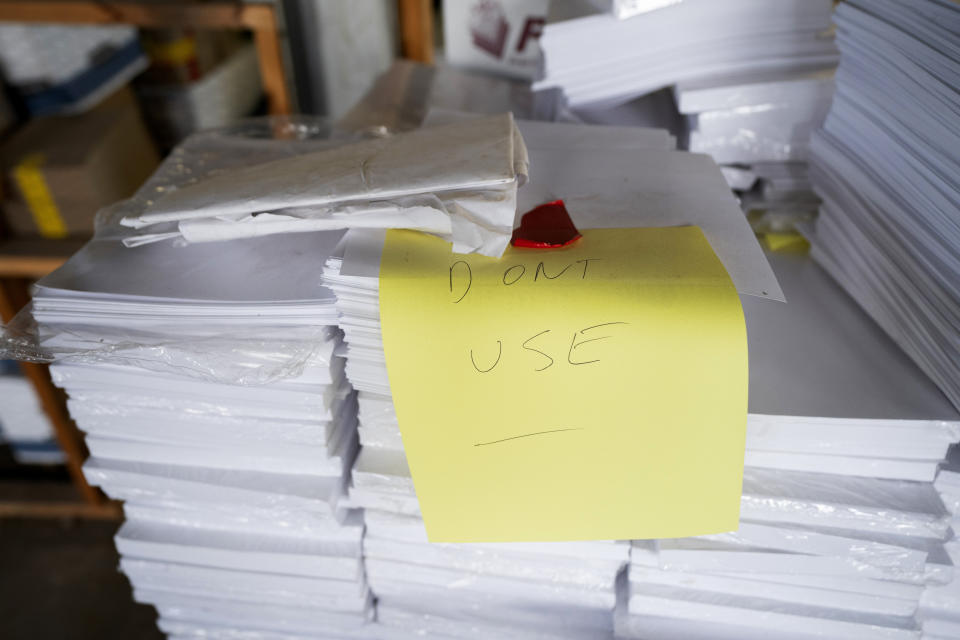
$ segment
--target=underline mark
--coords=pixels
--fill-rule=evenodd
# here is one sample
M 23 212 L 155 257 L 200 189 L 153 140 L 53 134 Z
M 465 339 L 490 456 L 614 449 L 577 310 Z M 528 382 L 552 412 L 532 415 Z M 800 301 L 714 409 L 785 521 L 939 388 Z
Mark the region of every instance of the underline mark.
M 562 432 L 581 430 L 584 430 L 581 428 L 564 428 L 560 429 L 550 430 L 519 435 L 488 442 L 480 443 L 475 443 L 475 447 L 485 446 L 522 438 L 540 435 Z

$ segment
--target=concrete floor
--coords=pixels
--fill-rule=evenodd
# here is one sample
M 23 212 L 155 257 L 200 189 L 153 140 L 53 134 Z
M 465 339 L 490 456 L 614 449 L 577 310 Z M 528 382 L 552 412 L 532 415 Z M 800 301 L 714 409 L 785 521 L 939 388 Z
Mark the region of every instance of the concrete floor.
M 0 638 L 7 640 L 34 639 L 104 640 L 109 639 L 150 640 L 164 638 L 155 625 L 154 608 L 133 603 L 130 585 L 124 575 L 117 571 L 118 558 L 111 539 L 120 523 L 99 521 L 79 521 L 0 519 Z
M 156 640 L 164 637 L 155 626 L 156 615 L 152 607 L 134 603 L 129 582 L 117 569 L 119 560 L 112 541 L 120 521 L 0 518 L 0 640 L 45 640 L 49 639 L 90 640 Z M 70 483 L 65 468 L 59 466 L 17 465 L 7 447 L 0 444 L 0 501 L 60 501 L 79 500 L 79 495 Z

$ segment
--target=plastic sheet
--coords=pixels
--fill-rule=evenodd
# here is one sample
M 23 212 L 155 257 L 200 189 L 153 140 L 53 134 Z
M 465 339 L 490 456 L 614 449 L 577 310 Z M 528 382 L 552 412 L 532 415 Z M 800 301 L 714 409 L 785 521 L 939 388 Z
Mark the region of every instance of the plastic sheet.
M 741 503 L 741 519 L 748 522 L 776 523 L 806 527 L 816 530 L 829 530 L 849 532 L 850 536 L 870 539 L 874 536 L 886 536 L 906 539 L 931 540 L 940 543 L 946 538 L 950 528 L 950 519 L 944 515 L 940 516 L 887 509 L 881 509 L 859 506 L 744 494 Z
M 122 364 L 159 372 L 183 374 L 215 382 L 243 385 L 261 385 L 300 375 L 323 349 L 323 345 L 331 336 L 331 328 L 323 326 L 236 329 L 213 335 L 172 334 L 115 327 L 72 325 L 41 325 L 34 319 L 32 303 L 19 312 L 10 323 L 2 327 L 0 338 L 0 358 L 39 363 L 95 364 L 100 363 Z
M 766 104 L 705 112 L 690 117 L 691 128 L 689 146 L 691 152 L 711 154 L 718 163 L 794 162 L 808 160 L 810 135 L 819 125 L 825 115 L 826 107 L 820 107 L 814 112 L 775 104 Z
M 180 238 L 192 243 L 255 237 L 273 234 L 359 227 L 419 229 L 451 240 L 457 253 L 477 252 L 498 258 L 506 247 L 514 222 L 516 190 L 526 177 L 528 162 L 526 148 L 510 113 L 403 133 L 391 137 L 364 140 L 333 150 L 322 150 L 229 170 L 158 195 L 138 211 L 122 217 L 119 224 L 139 230 L 123 242 L 135 245 Z
M 169 154 L 158 169 L 131 199 L 117 203 L 97 213 L 96 238 L 101 239 L 115 238 L 120 240 L 134 234 L 119 223 L 123 217 L 136 214 L 153 204 L 160 197 L 171 191 L 184 187 L 229 170 L 336 147 L 370 138 L 370 134 L 339 129 L 323 118 L 308 116 L 275 116 L 245 119 L 226 127 L 199 132 L 188 137 Z
M 236 321 L 171 317 L 162 322 L 153 316 L 138 324 L 128 316 L 119 315 L 115 321 L 99 315 L 96 324 L 78 314 L 75 320 L 61 313 L 62 319 L 52 322 L 41 308 L 46 294 L 41 287 L 35 300 L 0 330 L 0 358 L 42 363 L 122 364 L 160 372 L 181 374 L 216 382 L 243 385 L 260 385 L 298 376 L 325 351 L 324 342 L 336 339 L 336 330 L 326 326 L 337 321 L 331 303 L 325 316 L 317 305 L 301 318 L 294 315 L 278 320 L 271 327 L 269 319 L 257 318 L 255 326 L 244 326 Z M 132 198 L 98 212 L 94 243 L 112 243 L 133 257 L 135 249 L 123 249 L 119 244 L 136 232 L 119 224 L 121 218 L 142 212 L 160 196 L 227 170 L 330 148 L 369 137 L 361 134 L 341 132 L 322 119 L 309 117 L 255 118 L 226 128 L 207 131 L 190 136 L 168 156 L 157 171 Z M 200 273 L 207 267 L 200 261 L 196 266 Z M 249 315 L 240 317 L 240 322 L 250 319 Z

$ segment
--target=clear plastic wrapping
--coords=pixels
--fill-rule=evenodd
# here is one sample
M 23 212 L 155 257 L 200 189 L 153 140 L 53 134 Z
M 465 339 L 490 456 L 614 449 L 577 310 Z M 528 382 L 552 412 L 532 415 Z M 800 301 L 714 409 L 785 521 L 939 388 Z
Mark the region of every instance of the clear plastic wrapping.
M 409 228 L 436 234 L 452 241 L 455 253 L 477 252 L 497 258 L 507 246 L 514 222 L 516 190 L 528 173 L 527 149 L 510 113 L 502 114 L 359 141 L 333 149 L 310 150 L 304 154 L 258 162 L 208 175 L 204 180 L 166 190 L 120 218 L 119 223 L 136 231 L 122 240 L 129 247 L 174 239 L 197 243 L 291 233 L 352 228 Z
M 213 251 L 205 254 L 194 251 L 178 282 L 166 273 L 176 273 L 176 261 L 187 254 L 175 254 L 164 259 L 145 258 L 144 249 L 124 249 L 121 243 L 135 232 L 120 225 L 119 220 L 144 210 L 160 195 L 230 169 L 311 152 L 363 139 L 362 135 L 339 132 L 322 119 L 305 117 L 251 119 L 230 127 L 195 134 L 179 145 L 132 198 L 98 212 L 95 239 L 66 265 L 70 276 L 39 281 L 34 301 L 0 330 L 0 358 L 42 363 L 121 364 L 230 384 L 259 385 L 298 376 L 325 350 L 324 344 L 336 338 L 332 293 L 320 287 L 321 256 L 317 265 L 305 264 L 302 273 L 283 274 L 268 258 L 276 255 L 276 247 L 256 242 L 230 243 L 238 254 L 231 260 L 217 260 Z M 101 258 L 104 252 L 128 251 L 130 264 L 117 264 L 113 271 L 130 272 L 138 259 L 146 260 L 141 279 L 167 295 L 152 299 L 130 286 L 100 295 L 89 273 L 95 265 L 106 271 L 113 261 Z M 230 262 L 238 281 L 245 283 L 260 276 L 264 303 L 279 289 L 283 307 L 271 313 L 257 300 L 241 297 L 233 301 L 210 285 L 225 266 L 214 263 Z M 204 285 L 210 292 L 211 301 L 177 298 L 177 287 L 190 289 L 192 297 L 201 294 Z M 192 315 L 183 315 L 177 308 L 199 309 Z M 298 246 L 290 249 L 303 255 L 307 250 Z M 151 270 L 152 260 L 158 263 L 156 274 Z
M 808 144 L 810 134 L 820 125 L 826 108 L 810 113 L 804 110 L 776 104 L 767 104 L 705 112 L 690 117 L 690 132 L 689 149 L 693 152 L 710 154 L 718 163 L 794 162 L 807 160 L 809 151 Z
M 244 330 L 232 329 L 216 335 L 205 334 L 195 335 L 136 330 L 128 328 L 58 324 L 40 324 L 35 320 L 32 303 L 19 312 L 10 323 L 2 327 L 0 338 L 0 358 L 39 363 L 102 364 L 107 363 L 133 366 L 153 371 L 186 375 L 211 381 L 242 385 L 261 385 L 300 375 L 323 349 L 323 343 L 331 338 L 331 328 L 327 326 L 311 326 L 270 328 L 260 327 Z

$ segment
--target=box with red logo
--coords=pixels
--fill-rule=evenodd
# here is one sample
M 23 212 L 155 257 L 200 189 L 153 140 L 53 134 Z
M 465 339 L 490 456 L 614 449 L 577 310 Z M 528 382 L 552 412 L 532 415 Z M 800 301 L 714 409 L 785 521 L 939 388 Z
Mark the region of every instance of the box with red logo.
M 538 40 L 546 20 L 550 0 L 456 0 L 443 3 L 444 42 L 446 61 L 452 65 L 467 69 L 490 71 L 507 76 L 528 79 L 534 79 L 539 72 L 541 57 Z

